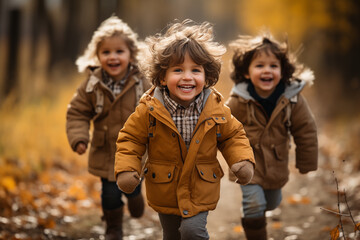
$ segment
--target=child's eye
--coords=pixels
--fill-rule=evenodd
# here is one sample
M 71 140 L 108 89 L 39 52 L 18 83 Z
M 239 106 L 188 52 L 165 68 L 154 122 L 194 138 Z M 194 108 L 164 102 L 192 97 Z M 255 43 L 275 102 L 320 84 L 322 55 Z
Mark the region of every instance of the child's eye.
M 104 54 L 109 54 L 111 52 L 109 50 L 105 50 L 100 53 Z
M 195 72 L 200 72 L 202 71 L 198 68 L 196 68 L 191 71 Z
M 123 53 L 125 51 L 121 49 L 119 49 L 118 51 L 117 49 L 117 53 Z
M 263 64 L 259 64 L 255 65 L 255 67 L 259 68 L 263 67 Z
M 181 72 L 183 70 L 179 68 L 174 68 L 174 70 L 172 71 L 177 72 Z
M 276 64 L 272 64 L 271 67 L 272 68 L 278 68 L 280 66 Z

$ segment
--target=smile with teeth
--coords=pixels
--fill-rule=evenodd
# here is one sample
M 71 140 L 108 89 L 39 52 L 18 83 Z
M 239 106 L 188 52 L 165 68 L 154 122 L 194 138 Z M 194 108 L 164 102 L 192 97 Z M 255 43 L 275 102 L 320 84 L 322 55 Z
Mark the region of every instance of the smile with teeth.
M 268 82 L 272 81 L 274 79 L 272 78 L 261 78 L 261 81 Z
M 187 86 L 178 86 L 178 88 L 179 88 L 183 91 L 190 91 L 196 87 L 194 86 L 189 86 L 191 85 Z
M 120 66 L 120 64 L 108 64 L 108 66 L 113 68 L 116 67 Z

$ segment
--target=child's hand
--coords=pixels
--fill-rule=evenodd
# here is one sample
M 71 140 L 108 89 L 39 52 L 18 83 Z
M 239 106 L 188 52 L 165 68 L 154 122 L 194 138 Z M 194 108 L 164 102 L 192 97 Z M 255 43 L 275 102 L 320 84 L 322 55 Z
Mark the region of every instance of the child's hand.
M 76 152 L 81 155 L 82 154 L 86 152 L 87 146 L 85 143 L 81 142 L 79 142 L 76 146 Z
M 240 185 L 245 185 L 249 183 L 251 180 L 254 174 L 254 166 L 251 162 L 246 160 L 246 161 L 237 162 L 231 166 L 231 169 L 237 178 L 238 178 L 236 182 L 242 184 Z
M 118 188 L 122 191 L 129 194 L 133 192 L 140 182 L 140 178 L 138 173 L 135 171 L 129 172 L 122 172 L 118 174 L 117 173 L 116 181 Z

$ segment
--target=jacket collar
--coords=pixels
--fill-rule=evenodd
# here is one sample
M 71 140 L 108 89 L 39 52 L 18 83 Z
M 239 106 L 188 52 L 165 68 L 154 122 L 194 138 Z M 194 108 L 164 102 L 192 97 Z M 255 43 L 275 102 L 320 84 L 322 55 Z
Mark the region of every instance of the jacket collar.
M 216 89 L 212 88 L 207 88 L 205 89 L 204 90 L 204 96 L 203 107 L 202 105 L 203 110 L 202 113 L 209 117 L 215 115 L 223 115 L 224 113 L 222 109 L 214 102 L 219 103 L 222 101 L 223 97 Z M 152 107 L 161 105 L 163 107 L 159 108 L 162 109 L 168 113 L 169 117 L 170 115 L 164 106 L 164 102 L 161 91 L 159 88 L 160 87 L 152 86 L 142 97 L 140 100 L 140 103 L 146 104 L 149 108 Z M 210 98 L 215 100 L 210 100 Z
M 98 68 L 88 70 L 90 77 L 89 75 L 89 80 L 86 86 L 86 93 L 93 92 L 96 85 L 98 84 L 102 84 L 103 87 L 108 88 L 101 80 L 102 78 L 102 70 L 99 66 Z M 127 74 L 128 78 L 127 80 L 128 82 L 122 90 L 122 92 L 118 95 L 120 96 L 125 92 L 126 92 L 128 88 L 130 88 L 133 84 L 141 82 L 140 81 L 140 79 L 136 77 L 137 70 L 135 69 L 131 71 L 130 71 L 128 75 Z M 131 81 L 135 82 L 132 84 L 130 84 Z M 109 91 L 111 92 L 110 88 Z M 114 98 L 116 97 L 114 96 L 113 96 Z

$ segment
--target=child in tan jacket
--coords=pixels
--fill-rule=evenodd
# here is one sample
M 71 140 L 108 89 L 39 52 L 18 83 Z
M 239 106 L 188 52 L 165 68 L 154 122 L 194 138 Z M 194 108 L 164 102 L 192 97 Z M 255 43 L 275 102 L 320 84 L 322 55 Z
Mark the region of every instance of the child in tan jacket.
M 134 114 L 130 116 L 118 136 L 115 163 L 115 173 L 119 188 L 126 192 L 131 192 L 140 183 L 140 179 L 144 175 L 148 204 L 158 213 L 163 230 L 163 239 L 167 240 L 190 239 L 210 239 L 206 227 L 208 211 L 215 209 L 220 196 L 220 181 L 224 174 L 217 157 L 217 149 L 221 151 L 227 163 L 235 173 L 241 184 L 246 184 L 251 180 L 254 169 L 254 163 L 253 152 L 245 133 L 242 124 L 231 115 L 229 108 L 225 106 L 222 97 L 213 87 L 218 80 L 221 66 L 221 57 L 226 50 L 223 46 L 213 41 L 212 26 L 208 23 L 197 24 L 188 19 L 182 22 L 170 25 L 166 32 L 146 39 L 150 52 L 150 57 L 146 58 L 145 69 L 154 86 L 141 98 L 140 103 Z M 148 160 L 142 169 L 140 159 L 148 149 Z
M 242 223 L 248 240 L 260 240 L 267 239 L 265 212 L 276 208 L 281 202 L 281 189 L 289 179 L 288 159 L 290 136 L 292 136 L 296 145 L 296 166 L 302 174 L 317 169 L 318 146 L 317 141 L 317 130 L 314 118 L 305 99 L 301 93 L 306 83 L 311 83 L 314 73 L 297 62 L 294 56 L 290 55 L 286 41 L 282 44 L 271 37 L 267 32 L 255 37 L 241 36 L 229 45 L 234 51 L 232 62 L 234 67 L 231 77 L 235 84 L 227 103 L 235 117 L 243 123 L 248 137 L 253 148 L 257 165 L 254 176 L 250 184 L 241 187 L 243 195 L 243 214 Z
M 66 131 L 71 148 L 79 154 L 84 154 L 91 140 L 89 155 L 88 169 L 90 173 L 101 178 L 102 185 L 101 202 L 106 224 L 106 232 L 105 239 L 122 239 L 123 197 L 124 193 L 117 188 L 113 172 L 114 167 L 115 145 L 118 133 L 130 115 L 134 111 L 140 97 L 151 86 L 140 73 L 137 66 L 139 50 L 137 36 L 128 25 L 118 18 L 114 16 L 104 21 L 95 32 L 83 55 L 76 62 L 80 72 L 87 71 L 87 78 L 81 84 L 69 105 L 67 113 Z M 132 217 L 141 217 L 145 208 L 140 184 L 132 194 L 126 194 L 129 210 Z M 93 123 L 92 140 L 89 136 L 90 122 Z

